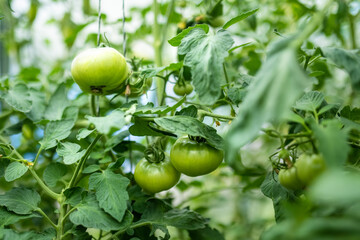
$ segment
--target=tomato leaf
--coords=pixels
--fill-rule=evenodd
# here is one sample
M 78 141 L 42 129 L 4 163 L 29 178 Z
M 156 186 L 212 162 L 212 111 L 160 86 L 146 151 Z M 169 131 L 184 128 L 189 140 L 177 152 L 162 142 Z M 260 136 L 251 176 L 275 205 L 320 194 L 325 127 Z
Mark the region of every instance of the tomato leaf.
M 42 148 L 46 150 L 47 149 L 54 147 L 57 145 L 57 141 L 60 141 L 66 138 L 70 135 L 72 127 L 74 126 L 74 121 L 70 120 L 58 120 L 54 121 L 50 121 L 45 128 L 44 137 L 40 142 Z
M 44 92 L 41 92 L 36 89 L 32 88 L 29 89 L 30 98 L 34 107 L 32 107 L 30 111 L 26 113 L 26 116 L 34 122 L 37 122 L 43 119 L 46 108 L 46 105 L 45 96 Z
M 145 105 L 138 105 L 136 108 L 136 112 L 135 110 L 134 115 L 143 114 L 158 114 L 162 115 L 175 110 L 185 102 L 186 98 L 184 95 L 178 102 L 172 106 L 162 106 L 154 107 L 154 103 L 150 102 Z
M 95 131 L 96 130 L 89 130 L 85 128 L 82 128 L 82 130 L 81 128 L 76 136 L 77 140 L 80 140 L 85 138 Z
M 28 167 L 23 164 L 19 162 L 11 162 L 6 169 L 5 174 L 4 176 L 6 181 L 9 182 L 13 181 L 21 177 L 27 172 L 28 168 Z
M 85 149 L 81 151 L 79 151 L 81 148 L 81 146 L 77 144 L 69 142 L 59 142 L 57 147 L 56 151 L 58 154 L 58 155 L 63 157 L 63 160 L 66 165 L 70 165 L 76 162 L 81 159 L 84 155 L 86 151 Z
M 233 18 L 224 24 L 223 29 L 227 29 L 228 28 L 234 24 L 242 20 L 243 20 L 257 12 L 260 9 L 258 8 L 245 12 L 234 18 Z
M 11 89 L 7 92 L 0 92 L 0 98 L 2 98 L 12 107 L 16 110 L 22 112 L 27 113 L 25 112 L 30 112 L 32 108 L 32 100 L 27 86 L 23 84 L 17 84 Z
M 0 195 L 0 204 L 1 206 L 5 206 L 8 210 L 12 211 L 18 214 L 28 214 L 37 209 L 41 199 L 39 194 L 34 190 L 33 189 L 19 188 L 12 188 L 11 190 L 7 192 L 3 195 Z
M 266 61 L 262 66 L 258 73 L 247 89 L 248 91 L 242 103 L 237 117 L 233 122 L 226 136 L 227 158 L 232 159 L 239 149 L 257 136 L 263 124 L 270 121 L 277 122 L 285 118 L 290 110 L 292 105 L 309 83 L 309 82 L 303 70 L 298 64 L 295 50 L 288 47 L 289 42 L 279 41 L 272 49 Z
M 46 184 L 50 187 L 55 187 L 58 182 L 62 180 L 60 179 L 67 174 L 67 167 L 63 164 L 56 162 L 58 163 L 52 163 L 48 165 L 44 171 L 43 175 L 43 179 Z
M 129 131 L 125 130 L 127 131 L 123 131 L 113 136 L 108 140 L 106 142 L 105 147 L 106 147 L 104 151 L 109 151 L 114 147 L 120 143 L 127 137 L 130 135 Z
M 217 134 L 215 129 L 207 125 L 192 117 L 178 115 L 180 116 L 173 116 L 158 118 L 154 120 L 156 124 L 168 131 L 173 132 L 180 135 L 187 134 L 193 136 L 199 136 L 205 138 L 210 145 L 218 149 L 223 149 L 223 141 L 222 137 Z
M 190 105 L 190 106 L 184 108 L 179 111 L 176 112 L 175 115 L 189 116 L 195 118 L 197 117 L 197 109 L 194 105 Z
M 131 213 L 127 212 L 122 222 L 120 223 L 117 221 L 107 213 L 100 208 L 98 202 L 93 194 L 88 194 L 80 204 L 76 207 L 76 211 L 72 212 L 69 217 L 71 222 L 77 225 L 81 225 L 88 228 L 95 228 L 100 229 L 106 231 L 116 230 L 130 225 L 132 220 L 132 216 Z
M 37 214 L 22 215 L 19 215 L 13 212 L 9 211 L 7 211 L 5 207 L 0 207 L 0 227 L 2 227 L 16 223 L 21 220 L 31 218 L 36 218 L 41 216 Z
M 210 239 L 215 240 L 225 240 L 224 236 L 220 233 L 217 229 L 206 226 L 206 227 L 202 229 L 192 230 L 189 231 L 189 235 L 191 239 L 202 240 L 206 240 Z
M 295 102 L 294 108 L 301 110 L 313 112 L 317 111 L 315 110 L 320 107 L 324 100 L 324 96 L 321 92 L 315 91 L 310 91 L 312 92 L 305 93 L 300 99 Z
M 34 239 L 39 240 L 47 240 L 54 239 L 56 235 L 55 229 L 49 228 L 51 229 L 47 229 L 45 232 L 39 233 L 33 231 L 17 232 L 12 229 L 0 229 L 0 234 L 1 239 L 8 240 L 14 240 L 12 239 L 21 240 L 30 240 Z M 1 237 L 2 235 L 1 234 L 3 234 L 3 238 Z
M 205 33 L 208 33 L 209 29 L 209 26 L 206 24 L 198 24 L 192 27 L 189 27 L 185 29 L 180 33 L 176 36 L 169 40 L 168 39 L 169 44 L 175 47 L 180 45 L 183 38 L 193 29 L 200 28 L 201 30 L 202 28 Z
M 351 109 L 350 106 L 345 106 L 341 111 L 340 113 L 341 117 L 347 118 L 347 119 L 356 121 L 360 121 L 360 108 L 355 108 Z
M 56 90 L 52 95 L 50 99 L 50 101 L 46 109 L 44 116 L 44 118 L 51 121 L 56 120 L 60 120 L 66 107 L 69 105 L 69 101 L 67 97 L 67 93 L 65 84 L 60 84 Z
M 142 120 L 141 118 L 136 117 L 135 120 L 134 124 L 129 128 L 129 133 L 130 131 L 131 135 L 138 136 L 162 136 L 166 133 L 160 132 L 162 131 L 157 131 L 149 126 L 149 121 Z
M 342 125 L 340 121 L 335 119 L 331 120 L 323 121 L 321 125 L 313 124 L 313 129 L 315 138 L 316 138 L 319 149 L 323 156 L 325 160 L 328 167 L 337 167 L 341 166 L 346 162 L 347 156 L 350 150 L 350 148 L 347 143 L 347 138 L 348 134 L 347 129 L 341 129 Z
M 130 182 L 128 178 L 124 177 L 121 175 L 113 173 L 109 168 L 101 173 L 96 172 L 91 175 L 89 179 L 89 188 L 96 191 L 96 197 L 99 202 L 100 207 L 104 209 L 108 213 L 120 222 L 124 215 L 127 208 L 127 201 L 129 197 L 126 189 Z
M 104 117 L 98 117 L 86 116 L 90 123 L 94 124 L 96 129 L 101 133 L 104 134 L 108 134 L 112 129 L 116 129 L 116 130 L 120 129 L 126 125 L 127 123 L 125 119 L 125 115 L 123 111 L 117 109 L 113 111 L 108 115 Z
M 221 29 L 215 35 L 207 34 L 203 29 L 195 28 L 190 31 L 182 40 L 177 52 L 181 55 L 185 55 L 184 61 L 184 65 L 191 67 L 192 82 L 195 87 L 195 90 L 199 95 L 200 100 L 209 105 L 213 105 L 219 97 L 221 93 L 221 86 L 225 81 L 225 77 L 223 69 L 223 63 L 225 58 L 229 55 L 228 51 L 234 42 L 229 33 L 225 30 Z
M 354 86 L 360 87 L 360 55 L 358 50 L 346 50 L 338 48 L 321 48 L 321 50 L 325 57 L 328 58 L 332 61 L 339 67 L 344 69 L 349 75 L 351 79 Z

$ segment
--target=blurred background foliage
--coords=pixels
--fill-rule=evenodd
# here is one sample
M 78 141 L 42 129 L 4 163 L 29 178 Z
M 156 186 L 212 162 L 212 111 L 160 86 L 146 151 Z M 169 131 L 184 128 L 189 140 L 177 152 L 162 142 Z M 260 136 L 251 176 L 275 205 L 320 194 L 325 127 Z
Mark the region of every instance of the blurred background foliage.
M 67 98 L 73 100 L 82 109 L 80 115 L 85 116 L 88 112 L 88 100 L 71 78 L 70 71 L 71 61 L 79 51 L 96 46 L 97 30 L 98 0 L 0 0 L 0 82 L 3 87 L 13 81 L 21 81 L 44 92 L 48 99 L 62 83 L 68 91 Z M 176 48 L 170 46 L 167 41 L 183 29 L 198 23 L 207 23 L 212 25 L 214 30 L 223 23 L 247 11 L 259 8 L 258 12 L 228 29 L 233 35 L 235 42 L 234 46 L 242 46 L 233 50 L 227 60 L 229 78 L 238 78 L 239 73 L 253 76 L 257 73 L 266 57 L 265 52 L 269 43 L 276 39 L 286 38 L 306 22 L 310 16 L 324 5 L 324 1 L 292 0 L 267 1 L 263 0 L 224 0 L 222 11 L 217 13 L 211 12 L 218 1 L 206 0 L 190 0 L 168 1 L 162 0 L 160 4 L 158 19 L 160 25 L 166 27 L 161 37 L 165 39 L 159 64 L 165 66 L 177 61 Z M 258 170 L 260 174 L 237 174 L 225 164 L 216 171 L 206 176 L 195 178 L 183 178 L 176 188 L 168 193 L 161 193 L 160 197 L 174 196 L 174 206 L 189 206 L 211 220 L 209 224 L 225 234 L 225 239 L 258 239 L 261 233 L 275 222 L 272 201 L 264 196 L 259 188 L 265 177 L 264 173 L 272 167 L 268 158 L 279 144 L 264 134 L 251 144 L 244 147 L 242 153 L 242 160 L 245 165 Z M 325 47 L 329 46 L 350 49 L 357 49 L 359 45 L 360 24 L 359 19 L 360 1 L 338 0 L 324 20 L 320 29 L 307 41 L 306 46 L 309 52 L 317 46 Z M 125 26 L 127 58 L 137 57 L 150 66 L 155 66 L 154 33 L 154 9 L 151 0 L 125 1 L 126 22 Z M 326 99 L 332 103 L 347 104 L 360 107 L 360 98 L 353 91 L 348 77 L 342 70 L 331 68 L 324 58 L 312 59 L 311 71 L 319 73 L 312 76 L 314 88 L 325 93 Z M 37 141 L 41 139 L 43 132 L 19 113 L 14 113 L 4 105 L 0 105 L 0 129 L 7 129 L 6 137 L 11 135 L 12 143 L 24 157 L 33 157 L 38 148 Z M 121 1 L 102 1 L 102 12 L 101 41 L 117 49 L 121 52 L 123 48 L 122 13 Z M 16 185 L 33 186 L 31 177 L 22 177 L 21 183 L 0 182 L 0 192 L 4 192 Z M 100 108 L 105 112 L 120 103 L 103 101 Z M 183 239 L 185 233 L 173 228 L 172 239 Z M 150 91 L 147 95 L 140 97 L 143 102 L 154 101 L 154 92 Z M 47 158 L 52 159 L 56 153 L 51 150 L 45 152 L 43 162 Z M 225 123 L 217 128 L 220 134 L 225 133 L 229 126 Z M 168 95 L 173 95 L 172 88 L 173 82 L 166 85 Z M 27 230 L 26 222 L 18 224 L 17 228 Z M 168 21 L 165 21 L 170 8 L 175 9 Z M 304 54 L 300 54 L 299 62 L 303 62 Z M 135 153 L 135 157 L 140 159 L 143 155 Z M 141 142 L 141 137 L 132 139 Z M 220 108 L 218 112 L 230 110 Z M 124 98 L 116 100 L 124 103 Z M 77 122 L 79 129 L 82 123 Z M 96 159 L 95 153 L 91 158 Z

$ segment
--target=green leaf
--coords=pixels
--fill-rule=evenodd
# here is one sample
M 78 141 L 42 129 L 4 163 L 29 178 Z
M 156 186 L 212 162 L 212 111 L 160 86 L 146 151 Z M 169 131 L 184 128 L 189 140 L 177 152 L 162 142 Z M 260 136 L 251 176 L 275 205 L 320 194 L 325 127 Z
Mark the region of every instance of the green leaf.
M 353 85 L 355 85 L 359 88 L 360 80 L 360 58 L 359 51 L 357 50 L 346 50 L 338 48 L 322 48 L 321 50 L 326 58 L 328 58 L 332 61 L 339 67 L 344 69 L 349 75 L 352 81 Z
M 243 20 L 257 12 L 260 9 L 258 8 L 251 10 L 241 14 L 238 16 L 234 18 L 233 18 L 226 23 L 225 24 L 223 27 L 223 29 L 227 29 L 228 28 L 234 24 L 242 20 Z
M 166 130 L 180 135 L 187 134 L 193 136 L 199 136 L 205 138 L 210 145 L 218 149 L 223 149 L 223 141 L 222 137 L 217 134 L 215 129 L 205 124 L 194 118 L 187 116 L 170 116 L 168 117 L 156 118 L 155 123 Z
M 196 92 L 199 94 L 200 100 L 208 105 L 213 105 L 219 97 L 221 93 L 221 86 L 225 81 L 225 77 L 223 69 L 223 63 L 225 58 L 229 55 L 228 51 L 234 42 L 229 33 L 225 30 L 221 29 L 215 35 L 207 34 L 203 29 L 195 28 L 190 31 L 182 40 L 177 53 L 181 55 L 186 55 L 184 59 L 184 65 L 191 67 L 191 73 Z
M 125 119 L 125 115 L 123 111 L 117 109 L 113 111 L 108 115 L 104 117 L 98 117 L 86 116 L 90 123 L 94 124 L 97 131 L 103 134 L 108 134 L 112 129 L 116 129 L 116 130 L 120 129 L 126 125 L 127 123 Z
M 227 154 L 226 158 L 231 159 L 237 152 L 240 148 L 255 138 L 258 134 L 263 124 L 270 121 L 277 122 L 283 120 L 288 116 L 292 105 L 310 82 L 307 78 L 302 68 L 298 65 L 295 50 L 287 47 L 288 42 L 286 44 L 281 41 L 272 47 L 273 50 L 267 60 L 262 66 L 255 78 L 249 85 L 247 94 L 240 106 L 240 110 L 237 117 L 233 122 L 226 137 Z
M 33 231 L 28 231 L 19 233 L 11 229 L 4 229 L 4 236 L 0 239 L 7 240 L 52 240 L 55 238 L 56 234 L 55 230 L 53 229 L 47 229 L 45 232 L 41 233 L 37 233 Z
M 8 210 L 12 211 L 18 214 L 28 214 L 37 209 L 41 199 L 39 194 L 34 190 L 33 189 L 19 188 L 12 188 L 11 190 L 7 192 L 3 195 L 0 195 L 0 204 L 1 206 L 5 206 Z
M 86 151 L 85 149 L 80 151 L 81 147 L 81 146 L 75 143 L 67 142 L 59 142 L 57 147 L 56 151 L 58 154 L 58 155 L 63 157 L 63 160 L 66 165 L 70 165 L 76 162 L 81 159 L 84 155 Z
M 56 90 L 52 95 L 50 99 L 49 105 L 47 107 L 44 116 L 44 118 L 51 121 L 58 120 L 62 119 L 62 116 L 65 109 L 69 104 L 69 100 L 67 98 L 67 93 L 65 84 L 60 84 Z
M 95 228 L 100 229 L 106 231 L 116 230 L 121 228 L 122 224 L 118 222 L 108 214 L 101 209 L 94 195 L 90 194 L 83 200 L 83 202 L 76 207 L 76 211 L 72 212 L 69 217 L 71 222 L 77 225 L 82 225 L 88 228 Z
M 155 131 L 154 129 L 149 126 L 149 121 L 143 120 L 140 118 L 136 117 L 135 120 L 134 124 L 129 128 L 129 132 L 134 136 L 161 136 L 165 135 L 163 133 L 159 131 Z
M 10 161 L 7 159 L 1 159 L 0 162 L 0 177 L 3 177 L 5 173 L 7 166 L 8 166 Z M 1 146 L 0 147 L 0 153 L 2 156 L 6 156 L 5 152 Z
M 113 173 L 111 170 L 107 169 L 101 173 L 94 173 L 90 176 L 89 181 L 89 189 L 96 190 L 96 197 L 99 202 L 100 207 L 104 209 L 108 213 L 120 222 L 123 217 L 127 208 L 127 201 L 129 197 L 126 189 L 130 182 L 129 179 L 121 175 Z
M 17 84 L 11 89 L 7 92 L 3 93 L 0 92 L 0 98 L 2 98 L 12 107 L 16 110 L 22 112 L 30 112 L 32 105 L 31 99 L 28 87 L 26 85 L 22 84 Z
M 67 189 L 64 192 L 64 194 L 66 198 L 65 203 L 70 205 L 74 207 L 81 203 L 82 199 L 86 192 L 80 187 L 75 187 Z
M 129 136 L 129 131 L 125 130 L 127 131 L 123 131 L 113 136 L 108 140 L 106 141 L 105 148 L 106 146 L 105 151 L 109 151 L 114 147 L 122 142 L 125 138 Z
M 350 120 L 356 121 L 360 121 L 360 108 L 353 108 L 352 110 L 350 106 L 345 106 L 340 112 L 340 116 L 346 118 Z
M 202 240 L 206 240 L 210 239 L 213 240 L 225 240 L 224 236 L 216 229 L 214 229 L 208 226 L 204 227 L 206 228 L 194 230 L 189 231 L 189 235 L 191 239 Z
M 99 165 L 95 164 L 91 165 L 90 165 L 85 168 L 82 172 L 84 174 L 89 174 L 100 170 L 101 169 Z
M 50 163 L 46 168 L 44 171 L 43 175 L 43 179 L 46 184 L 50 187 L 55 187 L 58 182 L 62 180 L 60 179 L 67 174 L 67 167 L 64 165 L 60 163 Z
M 317 179 L 315 183 L 310 187 L 309 192 L 309 197 L 315 201 L 325 203 L 325 204 L 347 207 L 360 202 L 360 189 L 358 183 L 360 183 L 360 175 L 355 172 L 346 172 L 338 169 L 334 169 L 334 171 L 327 171 Z M 336 189 L 336 191 L 333 190 Z
M 82 129 L 81 128 L 76 136 L 77 140 L 80 140 L 85 138 L 95 131 L 95 128 L 94 130 L 90 130 L 83 128 Z
M 21 177 L 27 172 L 28 168 L 28 167 L 23 164 L 19 162 L 11 162 L 6 169 L 5 174 L 4 176 L 6 181 L 9 182 L 13 181 Z
M 165 71 L 171 71 L 169 72 L 175 71 L 179 71 L 183 66 L 183 62 L 181 61 L 177 63 L 172 63 L 168 66 L 163 67 L 149 68 L 141 70 L 140 75 L 140 77 L 145 79 L 147 78 L 154 77 L 158 74 Z
M 45 96 L 44 92 L 42 92 L 36 89 L 32 88 L 29 89 L 30 98 L 33 108 L 32 106 L 31 111 L 26 113 L 26 116 L 34 122 L 37 122 L 43 119 L 44 114 L 46 109 L 46 105 Z
M 323 93 L 316 91 L 310 91 L 312 92 L 305 93 L 300 99 L 295 102 L 294 108 L 301 110 L 313 112 L 317 111 L 315 110 L 320 107 L 324 100 L 324 96 Z
M 184 95 L 178 102 L 172 106 L 162 106 L 154 107 L 154 103 L 150 102 L 145 105 L 138 105 L 136 108 L 136 112 L 135 110 L 134 115 L 145 114 L 156 114 L 163 115 L 167 113 L 175 110 L 179 107 L 185 102 L 186 98 Z
M 209 26 L 206 24 L 198 24 L 192 27 L 189 27 L 185 29 L 180 33 L 176 36 L 169 40 L 168 39 L 169 44 L 175 47 L 180 45 L 183 38 L 188 35 L 189 32 L 194 29 L 198 28 L 203 29 L 204 32 L 207 33 L 208 33 L 209 29 Z
M 189 116 L 195 118 L 197 117 L 197 111 L 198 111 L 196 107 L 193 105 L 189 105 L 191 106 L 186 107 L 175 113 L 175 115 Z
M 31 218 L 40 217 L 40 216 L 36 214 L 22 215 L 15 214 L 14 212 L 7 211 L 5 207 L 0 207 L 0 227 L 2 227 L 16 223 L 21 220 Z
M 313 129 L 315 138 L 316 138 L 319 150 L 322 154 L 326 162 L 328 167 L 337 167 L 341 166 L 346 162 L 347 156 L 350 150 L 350 148 L 347 143 L 347 138 L 348 134 L 346 129 L 341 129 L 342 125 L 336 118 L 331 120 L 323 121 L 321 125 L 317 125 L 313 124 Z
M 46 150 L 50 148 L 54 147 L 57 145 L 57 141 L 60 141 L 66 138 L 71 134 L 71 130 L 74 125 L 74 121 L 70 120 L 57 120 L 55 121 L 50 121 L 47 125 L 44 132 L 44 137 L 40 142 L 42 148 Z

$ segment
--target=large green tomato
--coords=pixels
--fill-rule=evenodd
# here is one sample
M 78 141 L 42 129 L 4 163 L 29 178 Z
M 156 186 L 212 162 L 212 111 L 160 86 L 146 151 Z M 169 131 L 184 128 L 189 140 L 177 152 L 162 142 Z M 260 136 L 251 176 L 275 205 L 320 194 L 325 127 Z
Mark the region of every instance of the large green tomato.
M 325 162 L 322 156 L 320 155 L 311 155 L 302 154 L 297 160 L 295 164 L 296 169 L 297 168 L 298 172 L 298 176 L 301 181 L 305 184 L 308 185 L 324 171 L 326 167 Z
M 174 87 L 173 89 L 176 95 L 181 96 L 188 95 L 193 91 L 193 87 L 190 82 L 186 82 L 182 85 L 181 85 L 177 83 Z
M 221 163 L 223 159 L 223 152 L 211 146 L 205 142 L 199 142 L 192 140 L 186 136 L 178 139 L 174 144 L 171 149 L 170 154 L 170 158 L 173 165 L 178 171 L 186 175 L 191 176 L 198 176 L 202 175 L 207 174 L 215 170 Z
M 289 169 L 281 169 L 278 175 L 279 181 L 281 185 L 288 189 L 295 190 L 299 190 L 303 188 L 304 186 L 304 185 L 299 179 L 297 175 L 297 171 L 296 167 L 293 167 Z
M 71 66 L 71 72 L 74 80 L 80 87 L 83 91 L 97 95 L 110 94 L 115 92 L 123 87 L 125 80 L 129 77 L 130 71 L 125 59 L 117 50 L 109 47 L 104 47 L 102 48 L 94 48 L 86 50 L 75 57 Z
M 180 177 L 180 173 L 175 169 L 171 163 L 168 158 L 164 158 L 164 160 L 157 163 L 150 162 L 144 158 L 138 162 L 135 169 L 134 176 L 135 180 L 140 187 L 144 190 L 149 193 L 155 193 L 170 189 L 178 182 Z

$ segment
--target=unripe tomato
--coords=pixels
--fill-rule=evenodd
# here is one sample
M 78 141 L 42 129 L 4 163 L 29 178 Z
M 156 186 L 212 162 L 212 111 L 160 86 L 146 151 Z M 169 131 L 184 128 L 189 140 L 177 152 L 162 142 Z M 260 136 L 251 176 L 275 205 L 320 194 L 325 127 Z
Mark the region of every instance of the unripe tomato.
M 24 138 L 27 139 L 33 139 L 34 135 L 33 136 L 33 131 L 31 127 L 31 126 L 28 125 L 30 124 L 24 124 L 22 127 L 22 133 Z
M 213 171 L 218 168 L 221 163 L 223 159 L 223 152 L 213 147 L 205 142 L 199 142 L 192 140 L 186 136 L 178 139 L 171 148 L 170 155 L 171 162 L 176 169 L 180 172 L 186 175 L 191 176 L 198 176 L 207 174 Z
M 124 86 L 124 81 L 128 78 L 130 71 L 125 59 L 117 50 L 109 47 L 102 48 L 94 48 L 86 50 L 75 57 L 71 66 L 71 72 L 74 80 L 80 87 L 83 91 L 97 95 L 108 94 L 114 93 L 119 89 Z
M 180 177 L 180 173 L 175 169 L 171 163 L 168 158 L 164 158 L 164 160 L 157 163 L 152 163 L 144 158 L 138 162 L 135 168 L 134 176 L 135 180 L 140 187 L 144 190 L 149 193 L 155 193 L 170 189 L 178 182 Z
M 295 166 L 298 170 L 298 176 L 301 181 L 305 184 L 308 185 L 324 171 L 326 167 L 325 162 L 322 156 L 320 155 L 315 155 L 315 154 L 310 156 L 305 154 L 302 154 L 297 160 L 295 164 Z
M 173 89 L 175 94 L 179 96 L 189 95 L 193 90 L 193 85 L 192 87 L 191 83 L 185 82 L 184 86 L 177 83 L 174 87 Z
M 289 169 L 281 169 L 278 175 L 279 181 L 281 185 L 288 189 L 295 190 L 299 190 L 303 188 L 304 186 L 304 185 L 300 180 L 297 175 L 297 171 L 296 167 L 293 167 Z
M 210 18 L 208 21 L 211 26 L 215 28 L 220 27 L 222 27 L 224 24 L 224 19 L 220 16 L 215 18 Z

